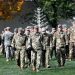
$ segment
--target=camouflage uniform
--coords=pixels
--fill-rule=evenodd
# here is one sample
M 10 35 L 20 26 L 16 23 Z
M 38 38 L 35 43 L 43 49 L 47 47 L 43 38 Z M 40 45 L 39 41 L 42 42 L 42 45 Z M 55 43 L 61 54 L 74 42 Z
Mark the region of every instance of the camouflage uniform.
M 25 48 L 26 40 L 26 36 L 23 34 L 21 35 L 17 33 L 13 38 L 12 42 L 12 46 L 16 48 L 16 55 L 17 65 L 21 67 L 21 69 L 23 69 L 25 64 Z
M 26 38 L 26 50 L 27 54 L 26 52 L 27 56 L 26 59 L 25 57 L 26 62 L 28 65 L 29 66 L 31 62 L 31 48 L 32 50 L 31 45 L 31 41 L 30 34 L 30 30 L 29 29 L 25 30 L 27 31 Z
M 43 33 L 42 41 L 43 47 L 44 52 L 45 50 L 45 59 L 44 57 L 45 61 L 45 66 L 46 68 L 50 67 L 49 63 L 50 55 L 50 49 L 52 49 L 52 42 L 51 35 L 49 35 L 49 34 L 45 32 L 46 33 Z M 44 62 L 43 61 L 43 63 L 44 63 Z
M 71 60 L 75 51 L 74 52 L 75 48 L 75 27 L 71 27 L 70 30 L 70 40 L 69 53 L 69 59 Z
M 52 43 L 52 48 L 50 54 L 52 60 L 53 53 L 54 51 L 54 55 L 56 58 L 56 40 L 53 41 L 53 38 L 55 34 L 56 30 L 53 28 L 54 29 L 51 33 L 52 37 L 51 36 L 52 40 L 51 38 L 53 45 Z
M 35 32 L 31 38 L 32 45 L 31 58 L 31 64 L 33 69 L 37 71 L 37 69 L 38 71 L 41 63 L 41 59 L 42 49 L 42 45 L 41 40 L 42 42 L 41 36 L 39 32 L 36 33 Z
M 54 36 L 53 41 L 56 40 L 56 50 L 57 56 L 58 66 L 64 66 L 65 62 L 65 37 L 64 33 L 60 31 L 59 33 L 58 30 Z
M 65 32 L 65 36 L 66 46 L 65 45 L 66 52 L 66 58 L 70 57 L 69 56 L 69 36 L 68 31 L 66 34 Z

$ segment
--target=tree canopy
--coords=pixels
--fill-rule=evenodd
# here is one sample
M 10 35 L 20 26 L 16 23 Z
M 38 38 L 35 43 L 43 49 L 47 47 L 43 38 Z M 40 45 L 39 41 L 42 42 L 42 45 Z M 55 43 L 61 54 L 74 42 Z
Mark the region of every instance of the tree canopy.
M 57 23 L 58 20 L 62 18 L 64 19 L 71 18 L 75 15 L 75 1 L 73 0 L 39 0 L 39 5 L 44 11 L 44 12 L 47 16 L 49 20 L 53 25 L 55 27 Z

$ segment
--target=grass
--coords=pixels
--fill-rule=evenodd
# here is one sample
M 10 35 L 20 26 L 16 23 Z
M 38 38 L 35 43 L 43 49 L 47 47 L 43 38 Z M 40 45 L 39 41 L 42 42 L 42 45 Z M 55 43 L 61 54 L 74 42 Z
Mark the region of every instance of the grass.
M 49 69 L 42 68 L 40 72 L 36 73 L 37 72 L 32 72 L 30 68 L 24 69 L 25 70 L 20 70 L 18 66 L 17 66 L 15 61 L 13 60 L 9 62 L 6 62 L 4 56 L 0 56 L 0 75 L 75 75 L 75 61 L 71 61 L 70 63 L 70 61 L 66 61 L 65 67 L 61 68 L 60 69 L 57 65 L 57 61 L 55 60 L 51 60 L 50 64 L 51 62 L 51 68 Z

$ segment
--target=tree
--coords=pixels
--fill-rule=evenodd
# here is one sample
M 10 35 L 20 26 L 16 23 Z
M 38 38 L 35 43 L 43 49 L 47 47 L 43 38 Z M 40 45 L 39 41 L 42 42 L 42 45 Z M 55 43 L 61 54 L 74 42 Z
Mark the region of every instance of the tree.
M 5 19 L 9 18 L 15 13 L 21 10 L 22 8 L 22 6 L 24 2 L 24 0 L 1 0 L 0 3 L 0 17 L 3 17 Z
M 48 29 L 49 28 L 49 24 L 45 14 L 44 14 L 42 9 L 39 7 L 38 6 L 37 10 L 34 11 L 35 14 L 34 15 L 31 23 L 32 25 L 36 25 L 40 27 L 38 28 L 44 28 Z
M 43 10 L 47 16 L 49 20 L 53 26 L 54 27 L 56 27 L 57 23 L 58 20 L 62 18 L 64 19 L 71 18 L 75 15 L 75 1 L 73 0 L 38 0 L 39 5 Z

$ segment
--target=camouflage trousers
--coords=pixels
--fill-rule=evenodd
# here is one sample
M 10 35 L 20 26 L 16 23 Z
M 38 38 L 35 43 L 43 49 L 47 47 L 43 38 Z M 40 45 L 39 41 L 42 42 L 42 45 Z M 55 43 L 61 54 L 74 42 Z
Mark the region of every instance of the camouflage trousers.
M 71 42 L 69 48 L 69 59 L 71 60 L 75 54 L 75 42 Z
M 31 66 L 37 68 L 35 69 L 39 69 L 41 64 L 41 58 L 42 50 L 38 50 L 36 51 L 32 50 L 31 53 Z
M 48 46 L 46 46 L 45 58 L 45 66 L 46 68 L 49 67 L 50 55 L 50 47 Z
M 50 52 L 51 60 L 53 56 L 53 53 L 56 59 L 56 46 L 53 46 Z
M 65 51 L 66 55 L 66 58 L 70 57 L 69 56 L 69 44 L 65 46 L 66 52 Z
M 24 68 L 25 64 L 25 49 L 16 49 L 15 54 L 16 59 L 17 61 L 17 65 L 22 68 Z
M 63 46 L 57 49 L 56 50 L 57 55 L 55 56 L 57 56 L 58 66 L 64 66 L 65 62 L 65 47 Z

